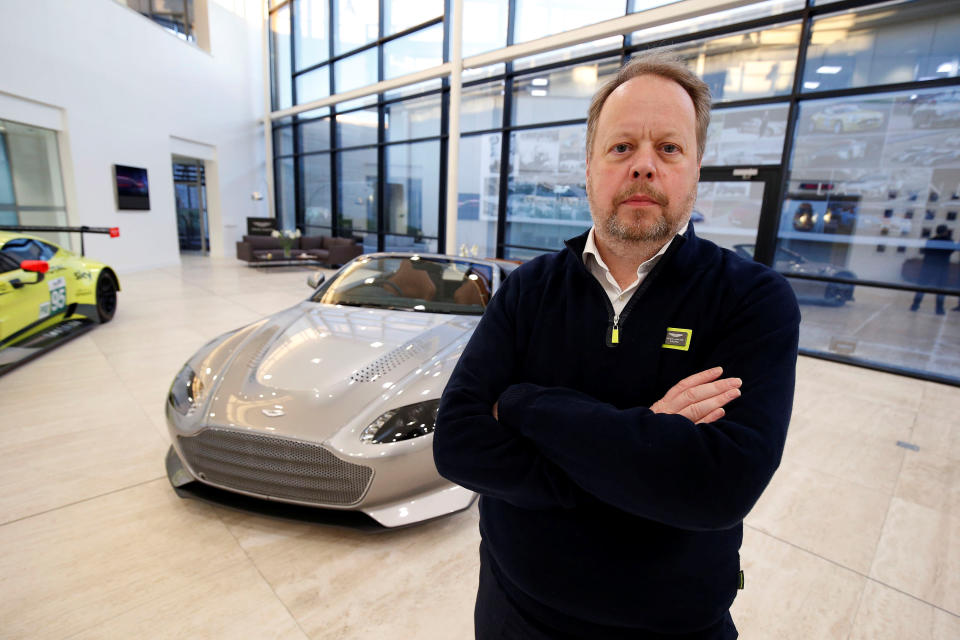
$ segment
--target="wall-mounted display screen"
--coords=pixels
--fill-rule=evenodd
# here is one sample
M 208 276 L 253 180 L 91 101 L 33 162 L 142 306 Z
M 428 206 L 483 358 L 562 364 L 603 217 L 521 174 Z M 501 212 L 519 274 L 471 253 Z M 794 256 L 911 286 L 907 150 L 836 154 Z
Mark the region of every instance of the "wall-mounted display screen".
M 120 165 L 114 165 L 114 174 L 117 197 L 117 207 L 121 210 L 150 210 L 147 169 Z

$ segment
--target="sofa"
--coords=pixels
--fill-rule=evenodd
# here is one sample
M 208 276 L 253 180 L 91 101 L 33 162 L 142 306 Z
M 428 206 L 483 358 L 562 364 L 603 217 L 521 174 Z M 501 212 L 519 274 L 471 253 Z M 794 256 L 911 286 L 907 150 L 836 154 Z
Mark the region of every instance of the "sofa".
M 237 258 L 252 264 L 283 260 L 301 260 L 318 262 L 326 266 L 340 266 L 364 252 L 358 238 L 353 237 L 303 236 L 292 241 L 290 258 L 284 257 L 283 248 L 284 244 L 280 239 L 272 236 L 244 235 L 242 241 L 236 243 Z

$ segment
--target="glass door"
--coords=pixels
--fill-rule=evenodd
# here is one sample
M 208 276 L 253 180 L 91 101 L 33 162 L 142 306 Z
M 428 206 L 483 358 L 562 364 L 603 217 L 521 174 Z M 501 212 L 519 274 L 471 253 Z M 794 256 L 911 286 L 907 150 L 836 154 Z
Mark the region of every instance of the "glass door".
M 197 252 L 206 256 L 209 252 L 209 240 L 206 205 L 204 168 L 201 160 L 178 159 L 173 164 L 179 245 L 181 252 Z
M 741 168 L 702 168 L 697 197 L 691 218 L 697 234 L 739 254 L 769 264 L 772 258 L 773 242 L 777 211 L 777 190 L 780 180 L 780 169 L 773 167 Z

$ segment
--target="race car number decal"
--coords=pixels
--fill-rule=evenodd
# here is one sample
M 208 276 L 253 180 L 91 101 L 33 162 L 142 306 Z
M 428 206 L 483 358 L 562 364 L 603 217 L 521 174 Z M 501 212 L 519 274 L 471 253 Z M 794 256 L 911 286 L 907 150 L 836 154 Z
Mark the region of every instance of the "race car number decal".
M 49 315 L 53 315 L 63 311 L 66 307 L 66 287 L 65 278 L 61 277 L 50 280 L 48 285 L 50 293 L 50 298 Z

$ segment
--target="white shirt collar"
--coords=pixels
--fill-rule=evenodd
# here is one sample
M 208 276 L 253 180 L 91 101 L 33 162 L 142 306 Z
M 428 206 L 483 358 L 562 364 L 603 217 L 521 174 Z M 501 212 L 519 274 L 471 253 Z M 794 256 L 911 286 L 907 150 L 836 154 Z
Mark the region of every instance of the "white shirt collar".
M 588 256 L 592 255 L 596 262 L 606 274 L 610 274 L 608 266 L 604 262 L 601 257 L 595 241 L 595 228 L 591 227 L 588 234 L 583 252 L 581 257 L 585 265 L 588 264 Z M 672 236 L 660 249 L 655 255 L 646 261 L 639 265 L 637 272 L 638 278 L 642 277 L 652 269 L 666 251 L 675 236 Z M 689 225 L 689 220 L 683 226 L 676 235 L 684 235 Z

